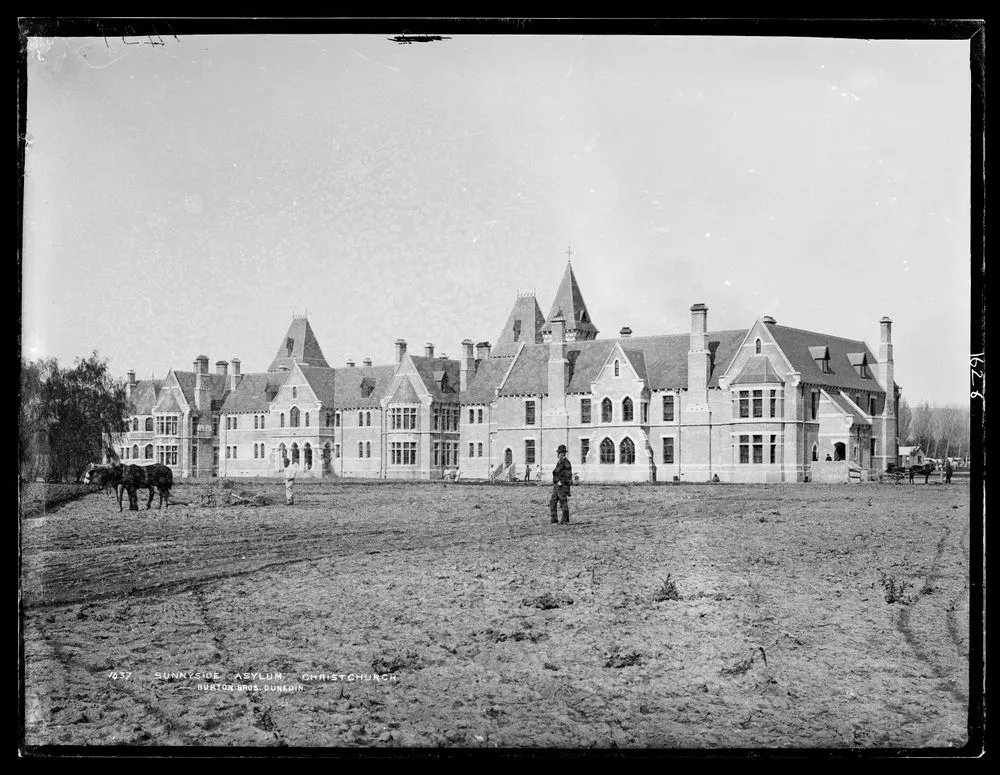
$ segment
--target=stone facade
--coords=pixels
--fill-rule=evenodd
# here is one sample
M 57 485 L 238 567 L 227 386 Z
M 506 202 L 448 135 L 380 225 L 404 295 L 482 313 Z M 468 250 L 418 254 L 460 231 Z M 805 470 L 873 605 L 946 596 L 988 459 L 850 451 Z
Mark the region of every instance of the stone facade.
M 420 356 L 408 352 L 406 341 L 397 340 L 394 364 L 329 366 L 306 318 L 294 318 L 267 372 L 241 374 L 239 359 L 216 363 L 216 374 L 208 374 L 208 357 L 198 356 L 192 372 L 170 371 L 163 381 L 129 382 L 137 410 L 130 431 L 118 446 L 122 459 L 165 462 L 181 477 L 279 476 L 284 456 L 298 462 L 305 477 L 521 479 L 527 466 L 549 473 L 559 444 L 566 444 L 575 474 L 582 482 L 711 481 L 765 483 L 807 481 L 847 467 L 869 474 L 897 460 L 896 414 L 900 392 L 894 381 L 890 319 L 881 319 L 878 356 L 863 342 L 782 326 L 766 315 L 744 330 L 710 331 L 706 305 L 693 304 L 689 332 L 637 337 L 625 326 L 615 338 L 600 338 L 569 264 L 547 318 L 532 294 L 519 294 L 494 347 L 464 339 L 458 359 L 437 355 L 429 342 Z

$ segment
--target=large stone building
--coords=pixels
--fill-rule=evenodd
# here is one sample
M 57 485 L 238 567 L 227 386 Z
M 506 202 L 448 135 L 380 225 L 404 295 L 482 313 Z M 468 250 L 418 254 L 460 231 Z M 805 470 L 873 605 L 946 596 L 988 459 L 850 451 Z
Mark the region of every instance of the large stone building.
M 704 481 L 777 482 L 846 479 L 848 471 L 878 471 L 897 460 L 896 421 L 899 389 L 894 380 L 890 319 L 882 318 L 877 357 L 864 342 L 783 326 L 765 315 L 745 329 L 709 331 L 707 306 L 693 304 L 689 333 L 634 337 L 626 326 L 613 338 L 601 338 L 569 264 L 546 317 L 533 294 L 519 294 L 494 346 L 465 339 L 457 360 L 436 354 L 429 343 L 421 356 L 408 352 L 406 341 L 397 340 L 394 364 L 329 366 L 306 317 L 295 317 L 267 372 L 242 374 L 240 360 L 219 361 L 210 375 L 207 356 L 195 358 L 193 372 L 170 371 L 164 380 L 129 381 L 136 414 L 119 450 L 123 459 L 141 458 L 170 464 L 181 477 L 277 476 L 285 456 L 299 463 L 306 476 L 432 479 L 459 472 L 465 480 L 521 476 L 526 466 L 551 467 L 557 446 L 564 443 L 580 481 Z

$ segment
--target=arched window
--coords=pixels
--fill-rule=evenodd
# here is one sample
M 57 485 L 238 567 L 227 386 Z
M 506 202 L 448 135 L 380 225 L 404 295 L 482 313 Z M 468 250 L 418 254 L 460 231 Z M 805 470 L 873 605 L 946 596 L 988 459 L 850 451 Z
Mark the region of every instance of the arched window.
M 614 365 L 614 376 L 617 377 L 620 375 L 620 362 L 617 360 L 615 360 Z
M 152 444 L 148 444 L 150 445 L 146 445 L 144 452 L 145 456 L 145 459 L 153 459 L 154 455 L 154 448 Z
M 601 405 L 601 422 L 608 423 L 612 422 L 613 412 L 613 406 L 611 400 L 608 398 L 604 398 Z
M 623 464 L 635 464 L 635 447 L 633 441 L 629 438 L 625 437 L 620 444 L 620 449 L 619 462 Z
M 148 417 L 145 421 L 145 431 L 150 432 L 154 431 L 154 425 L 152 417 Z
M 131 455 L 133 459 L 137 459 L 139 456 L 139 450 L 138 445 L 134 445 L 132 449 L 132 453 Z
M 299 448 L 297 443 L 293 443 L 291 447 L 291 463 L 298 463 L 300 459 Z
M 363 457 L 363 442 L 358 441 L 358 457 L 361 458 Z
M 303 455 L 304 459 L 304 470 L 311 470 L 312 464 L 312 452 L 311 445 L 307 442 L 304 446 L 304 451 Z
M 818 448 L 816 444 L 813 444 L 812 449 L 812 461 L 818 461 Z
M 138 430 L 138 418 L 133 418 L 132 426 L 132 430 L 137 432 Z
M 277 463 L 279 470 L 281 470 L 284 466 L 284 461 L 287 457 L 287 449 L 284 443 L 280 444 L 278 449 L 279 453 Z
M 254 430 L 259 429 L 259 422 L 260 418 L 259 415 L 254 415 Z
M 330 427 L 331 423 L 331 411 L 326 411 L 324 417 L 324 421 L 325 427 Z
M 623 422 L 629 422 L 633 420 L 633 401 L 627 396 L 622 403 L 622 418 Z
M 297 387 L 292 387 L 291 391 L 292 393 L 292 398 L 295 399 L 297 398 Z
M 265 423 L 266 415 L 261 415 L 260 418 L 260 428 L 263 429 L 265 428 Z
M 289 412 L 289 427 L 299 427 L 300 415 L 299 409 L 296 407 L 292 407 Z
M 371 424 L 371 412 L 369 411 L 370 412 L 366 412 L 366 423 L 365 421 L 366 426 L 370 426 Z
M 364 421 L 363 412 L 359 412 L 358 417 L 358 426 L 361 427 L 364 425 Z
M 755 344 L 755 353 L 760 355 L 761 351 L 761 340 L 757 337 Z
M 258 445 L 254 442 L 253 448 L 254 452 L 253 457 L 254 455 L 254 459 L 258 459 Z
M 370 459 L 371 455 L 371 444 L 370 442 L 366 442 L 365 451 L 365 457 Z
M 306 428 L 310 426 L 310 416 L 309 412 L 305 412 L 305 420 L 304 424 Z
M 613 464 L 615 461 L 615 450 L 613 442 L 609 438 L 605 438 L 600 445 L 600 464 Z
M 285 427 L 285 417 L 284 413 L 280 413 L 280 427 Z

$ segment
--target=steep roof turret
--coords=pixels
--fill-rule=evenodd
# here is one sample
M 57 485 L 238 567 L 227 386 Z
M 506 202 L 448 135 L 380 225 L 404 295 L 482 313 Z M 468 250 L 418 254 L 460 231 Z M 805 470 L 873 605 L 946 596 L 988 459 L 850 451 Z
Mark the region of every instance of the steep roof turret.
M 318 342 L 306 316 L 293 316 L 290 326 L 268 370 L 272 372 L 279 371 L 283 366 L 290 369 L 293 364 L 297 363 L 316 367 L 329 368 Z
M 591 319 L 574 274 L 571 263 L 568 262 L 564 275 L 558 289 L 549 314 L 541 330 L 543 335 L 551 335 L 552 321 L 557 317 L 563 317 L 566 322 L 565 334 L 568 341 L 575 340 L 579 341 L 595 339 L 599 332 Z

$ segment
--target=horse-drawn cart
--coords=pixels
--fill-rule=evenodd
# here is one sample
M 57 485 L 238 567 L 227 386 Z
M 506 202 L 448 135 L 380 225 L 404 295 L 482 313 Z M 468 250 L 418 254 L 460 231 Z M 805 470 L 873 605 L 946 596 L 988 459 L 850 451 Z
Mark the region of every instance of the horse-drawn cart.
M 908 478 L 908 470 L 904 467 L 889 464 L 886 470 L 879 475 L 879 482 L 888 483 L 899 484 Z

